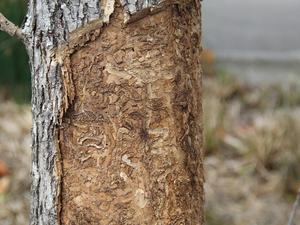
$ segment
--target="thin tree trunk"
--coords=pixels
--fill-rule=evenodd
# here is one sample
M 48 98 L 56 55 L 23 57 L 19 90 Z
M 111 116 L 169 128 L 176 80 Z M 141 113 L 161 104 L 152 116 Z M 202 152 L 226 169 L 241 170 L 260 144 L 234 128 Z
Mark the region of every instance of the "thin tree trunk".
M 30 0 L 28 16 L 23 31 L 30 59 L 32 72 L 33 137 L 32 198 L 31 225 L 83 225 L 88 224 L 127 225 L 203 225 L 203 195 L 201 79 L 199 62 L 200 50 L 200 5 L 198 0 L 124 0 L 118 1 L 108 0 L 76 0 Z

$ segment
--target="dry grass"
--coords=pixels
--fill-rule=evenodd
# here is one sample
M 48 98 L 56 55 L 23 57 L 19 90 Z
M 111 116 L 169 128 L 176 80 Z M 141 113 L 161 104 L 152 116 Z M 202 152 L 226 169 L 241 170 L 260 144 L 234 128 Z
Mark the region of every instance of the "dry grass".
M 29 197 L 30 182 L 29 178 L 30 164 L 30 140 L 31 117 L 30 108 L 27 106 L 19 106 L 13 103 L 0 103 L 0 160 L 6 163 L 7 166 L 10 171 L 10 175 L 0 179 L 0 183 L 4 184 L 4 179 L 9 182 L 9 189 L 4 193 L 0 193 L 0 225 L 28 225 L 29 205 Z
M 248 224 L 271 225 L 281 225 L 287 223 L 292 201 L 300 185 L 300 86 L 294 83 L 289 86 L 271 86 L 251 87 L 223 74 L 219 76 L 210 76 L 204 80 L 204 106 L 206 163 L 206 193 L 207 225 L 239 225 Z

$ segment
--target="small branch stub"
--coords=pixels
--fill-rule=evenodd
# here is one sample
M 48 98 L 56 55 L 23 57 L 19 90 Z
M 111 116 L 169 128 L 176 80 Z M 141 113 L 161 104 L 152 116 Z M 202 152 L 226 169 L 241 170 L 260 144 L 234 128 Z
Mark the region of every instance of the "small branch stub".
M 9 34 L 10 36 L 15 37 L 19 39 L 24 40 L 24 36 L 22 30 L 10 21 L 1 13 L 0 14 L 0 30 L 5 32 Z

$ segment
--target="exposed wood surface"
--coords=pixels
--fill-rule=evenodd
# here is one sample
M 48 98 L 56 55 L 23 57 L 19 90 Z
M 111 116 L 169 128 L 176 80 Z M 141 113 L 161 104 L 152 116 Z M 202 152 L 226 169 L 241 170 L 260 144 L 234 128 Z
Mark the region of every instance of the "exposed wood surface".
M 142 19 L 123 27 L 123 9 L 117 6 L 108 26 L 103 28 L 99 37 L 72 55 L 70 62 L 75 97 L 63 119 L 63 123 L 60 132 L 61 153 L 63 162 L 62 209 L 62 224 L 109 224 L 114 225 L 129 224 L 136 225 L 171 224 L 202 225 L 203 183 L 200 91 L 201 87 L 199 69 L 200 41 L 198 15 L 194 4 L 182 6 L 171 6 L 156 14 Z
M 30 0 L 27 19 L 22 31 L 28 39 L 27 49 L 30 59 L 32 73 L 33 135 L 32 174 L 33 175 L 31 225 L 88 224 L 112 224 L 155 224 L 202 224 L 203 182 L 202 163 L 201 110 L 200 97 L 201 87 L 198 61 L 200 46 L 199 8 L 196 1 L 183 1 L 177 5 L 175 1 L 139 1 L 135 10 L 127 3 L 121 6 L 117 1 L 79 0 L 68 1 L 54 0 Z

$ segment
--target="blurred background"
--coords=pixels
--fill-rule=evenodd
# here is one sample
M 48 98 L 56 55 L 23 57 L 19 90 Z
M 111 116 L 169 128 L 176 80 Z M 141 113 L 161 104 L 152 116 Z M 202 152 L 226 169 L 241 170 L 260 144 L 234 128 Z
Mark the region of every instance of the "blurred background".
M 207 225 L 279 225 L 286 224 L 300 184 L 300 36 L 300 0 L 204 0 L 203 5 L 203 41 L 204 51 L 201 57 L 204 71 L 204 124 L 205 128 L 206 210 Z M 25 51 L 21 43 L 0 32 L 0 225 L 28 225 L 30 177 L 30 131 L 31 125 L 30 102 L 30 76 Z M 0 11 L 17 24 L 21 25 L 26 8 L 25 0 L 0 0 Z M 296 224 L 300 224 L 300 213 L 298 208 Z
M 30 150 L 31 140 L 30 135 L 31 123 L 30 100 L 30 76 L 27 56 L 24 47 L 18 40 L 12 38 L 0 31 L 0 225 L 22 225 L 28 224 L 30 194 L 29 196 L 30 184 Z M 21 25 L 23 21 L 26 9 L 26 0 L 0 0 L 0 11 L 16 24 Z
M 24 48 L 22 44 L 17 40 L 2 32 L 0 34 L 0 89 L 1 99 L 6 99 L 11 98 L 20 103 L 22 103 L 30 101 L 30 72 L 28 66 L 28 59 Z M 0 11 L 16 24 L 21 25 L 23 21 L 26 10 L 26 0 L 0 0 Z
M 208 0 L 203 2 L 203 43 L 205 50 L 202 56 L 202 61 L 204 69 L 204 102 L 206 166 L 206 207 L 207 225 L 278 225 L 287 224 L 292 205 L 300 185 L 300 16 L 300 0 Z M 297 209 L 296 225 L 300 224 L 300 209 Z

